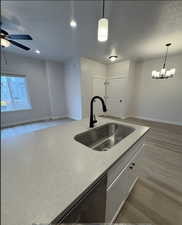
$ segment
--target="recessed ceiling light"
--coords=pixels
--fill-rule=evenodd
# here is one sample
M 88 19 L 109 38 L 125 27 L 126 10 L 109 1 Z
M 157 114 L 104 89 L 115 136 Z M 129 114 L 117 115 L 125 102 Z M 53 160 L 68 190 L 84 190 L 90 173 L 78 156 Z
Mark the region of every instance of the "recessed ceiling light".
M 73 28 L 76 28 L 77 26 L 77 24 L 75 20 L 71 20 L 70 22 L 70 26 Z
M 38 54 L 40 54 L 40 50 L 36 49 L 35 52 Z
M 115 60 L 119 57 L 117 56 L 110 56 L 108 57 L 111 62 L 117 61 Z

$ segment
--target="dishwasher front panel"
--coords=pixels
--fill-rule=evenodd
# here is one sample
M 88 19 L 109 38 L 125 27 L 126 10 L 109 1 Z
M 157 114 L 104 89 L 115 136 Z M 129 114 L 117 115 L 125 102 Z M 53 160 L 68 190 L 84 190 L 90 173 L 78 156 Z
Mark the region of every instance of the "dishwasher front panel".
M 106 192 L 107 180 L 107 176 L 105 176 L 99 180 L 97 184 L 81 198 L 79 202 L 73 206 L 71 210 L 64 217 L 64 218 L 59 221 L 58 225 L 60 224 L 69 223 L 104 223 L 105 221 L 106 200 Z

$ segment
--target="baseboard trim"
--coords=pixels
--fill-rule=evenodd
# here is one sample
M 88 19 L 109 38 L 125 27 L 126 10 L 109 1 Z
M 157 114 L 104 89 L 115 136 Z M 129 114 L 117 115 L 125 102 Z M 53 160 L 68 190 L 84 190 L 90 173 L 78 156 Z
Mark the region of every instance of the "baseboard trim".
M 65 116 L 63 117 L 46 117 L 41 119 L 25 121 L 14 123 L 7 125 L 1 125 L 1 129 L 7 128 L 11 128 L 17 126 L 24 125 L 28 124 L 41 122 L 45 122 L 53 120 L 69 119 L 69 117 Z
M 158 122 L 167 124 L 174 125 L 182 126 L 182 122 L 175 122 L 163 120 L 153 118 L 147 117 L 136 116 L 132 115 L 133 116 L 128 116 L 125 118 L 131 118 L 132 117 L 133 118 L 146 120 L 154 122 Z
M 68 119 L 70 117 L 64 116 L 60 116 L 62 117 L 58 116 L 53 116 L 49 119 L 51 120 L 55 120 Z

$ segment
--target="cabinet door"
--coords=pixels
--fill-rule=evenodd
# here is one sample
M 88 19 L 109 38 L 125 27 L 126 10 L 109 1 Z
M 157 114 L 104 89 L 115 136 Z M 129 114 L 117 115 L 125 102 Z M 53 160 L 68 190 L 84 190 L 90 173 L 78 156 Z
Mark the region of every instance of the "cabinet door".
M 126 200 L 138 177 L 139 177 L 138 164 L 139 160 L 141 156 L 142 151 L 142 147 L 135 155 L 130 162 L 122 174 L 123 178 L 122 178 L 124 181 L 122 185 L 122 192 L 125 200 Z
M 137 163 L 137 158 L 138 158 L 140 154 L 140 150 L 132 159 L 122 171 L 114 181 L 107 191 L 106 210 L 106 222 L 112 222 L 116 217 L 120 210 L 122 206 L 126 200 L 138 176 L 137 171 L 135 171 L 135 166 Z
M 106 210 L 106 222 L 111 222 L 126 199 L 127 197 L 128 190 L 135 180 L 132 174 L 133 171 L 131 170 L 129 165 L 128 165 L 114 182 L 107 191 Z

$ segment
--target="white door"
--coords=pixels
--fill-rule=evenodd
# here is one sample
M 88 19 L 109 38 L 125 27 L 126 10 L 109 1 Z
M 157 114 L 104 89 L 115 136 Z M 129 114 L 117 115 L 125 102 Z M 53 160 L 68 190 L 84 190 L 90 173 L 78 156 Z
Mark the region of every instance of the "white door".
M 93 94 L 92 94 L 93 96 L 91 97 L 95 96 L 99 96 L 103 98 L 105 101 L 105 79 L 103 78 L 93 78 Z M 102 106 L 100 100 L 95 100 L 94 107 L 94 114 L 99 115 L 103 115 Z
M 107 101 L 108 111 L 108 115 L 116 117 L 124 117 L 126 113 L 127 101 L 127 78 L 126 78 L 122 77 L 124 78 L 114 78 L 108 79 L 107 85 L 106 88 Z

